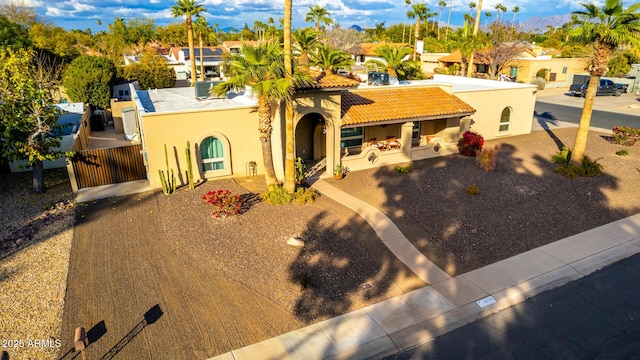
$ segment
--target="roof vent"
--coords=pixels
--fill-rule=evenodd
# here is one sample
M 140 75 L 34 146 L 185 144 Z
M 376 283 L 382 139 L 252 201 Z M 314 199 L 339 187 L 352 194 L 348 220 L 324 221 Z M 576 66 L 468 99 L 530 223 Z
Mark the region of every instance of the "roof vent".
M 226 97 L 218 97 L 211 94 L 212 88 L 223 81 L 196 81 L 195 86 L 195 97 L 200 100 L 205 99 L 209 99 L 224 98 Z

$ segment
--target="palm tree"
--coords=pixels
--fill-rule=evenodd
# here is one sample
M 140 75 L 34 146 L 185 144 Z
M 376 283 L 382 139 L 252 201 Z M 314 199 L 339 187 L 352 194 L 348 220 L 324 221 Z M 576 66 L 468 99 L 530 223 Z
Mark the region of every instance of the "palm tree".
M 208 24 L 206 19 L 201 16 L 197 16 L 195 22 L 193 22 L 193 27 L 194 31 L 198 34 L 199 44 L 199 48 L 200 54 L 199 52 L 200 68 L 200 80 L 203 81 L 205 80 L 205 73 L 203 59 L 204 35 L 204 33 L 208 31 Z
M 587 139 L 594 102 L 600 78 L 608 71 L 608 63 L 614 50 L 621 45 L 631 44 L 636 48 L 640 47 L 640 3 L 636 3 L 624 9 L 622 0 L 606 0 L 601 9 L 592 3 L 588 4 L 581 3 L 585 10 L 573 12 L 578 16 L 575 22 L 575 26 L 569 33 L 570 41 L 579 44 L 587 44 L 593 46 L 593 54 L 589 68 L 590 78 L 575 142 L 571 156 L 571 163 L 581 164 L 584 159 Z
M 293 100 L 291 94 L 285 97 L 285 171 L 284 190 L 290 193 L 295 193 L 295 145 L 293 121 Z M 291 42 L 292 0 L 285 0 L 284 17 L 283 21 L 284 33 L 284 58 L 285 80 L 287 81 L 289 88 L 293 89 L 293 74 L 292 61 Z M 274 22 L 271 17 L 269 23 L 271 28 Z
M 420 25 L 421 21 L 426 20 L 430 13 L 428 7 L 423 3 L 413 4 L 411 11 L 407 13 L 408 17 L 412 19 L 416 18 L 415 33 L 414 38 L 415 36 L 415 44 L 414 42 L 415 50 L 412 61 L 415 61 L 418 50 L 417 43 L 419 39 L 420 33 Z
M 311 28 L 298 28 L 292 33 L 292 37 L 295 42 L 294 46 L 299 53 L 298 60 L 299 65 L 304 66 L 309 65 L 309 54 L 313 52 L 317 48 L 318 42 L 317 33 Z
M 445 43 L 448 39 L 448 35 L 449 31 L 450 23 L 452 8 L 452 1 L 454 0 L 450 0 L 449 7 L 447 23 L 447 28 L 445 34 Z
M 440 41 L 440 25 L 442 18 L 443 12 L 443 8 L 447 5 L 445 0 L 440 0 L 438 4 L 440 8 L 439 18 L 438 22 L 437 35 L 437 40 Z
M 472 76 L 473 65 L 475 52 L 475 45 L 477 41 L 476 38 L 479 26 L 483 0 L 479 0 L 477 7 L 477 9 L 472 36 L 471 44 L 473 45 L 472 48 L 473 49 L 470 54 L 467 72 L 467 78 Z
M 513 14 L 512 26 L 515 26 L 515 23 L 516 15 L 519 11 L 520 10 L 519 6 L 516 5 L 512 10 Z
M 342 50 L 332 48 L 327 45 L 318 48 L 318 52 L 315 54 L 311 53 L 311 64 L 320 68 L 328 74 L 332 74 L 341 69 L 350 69 L 355 63 L 351 55 Z
M 507 11 L 507 7 L 502 4 L 503 3 L 499 3 L 495 5 L 495 7 L 498 21 L 502 22 L 502 18 L 503 14 Z
M 409 13 L 407 9 L 409 8 L 407 7 L 411 4 L 411 0 L 405 0 L 405 5 L 406 15 L 408 16 Z M 402 43 L 406 42 L 405 41 L 405 37 L 406 21 L 406 17 L 403 24 L 403 34 Z
M 385 68 L 390 76 L 395 78 L 399 78 L 399 75 L 404 75 L 403 66 L 406 61 L 405 59 L 407 55 L 411 54 L 412 49 L 406 46 L 390 46 L 386 44 L 379 47 L 374 50 L 375 54 L 377 55 L 385 61 L 384 63 L 378 60 L 368 60 L 364 65 L 373 64 Z
M 196 16 L 206 11 L 203 5 L 195 3 L 195 0 L 176 0 L 176 5 L 171 8 L 173 17 L 186 16 L 186 23 L 189 48 L 189 54 L 191 66 L 191 79 L 190 83 L 192 87 L 195 86 L 196 77 L 197 75 L 195 59 L 192 20 L 192 16 Z
M 272 123 L 272 101 L 279 101 L 291 95 L 293 89 L 288 78 L 285 78 L 284 53 L 280 44 L 276 42 L 262 43 L 254 46 L 243 44 L 240 54 L 232 54 L 230 66 L 234 75 L 226 81 L 217 85 L 212 91 L 218 95 L 223 95 L 230 91 L 243 91 L 248 85 L 251 89 L 253 94 L 258 99 L 258 107 L 259 129 L 267 185 L 274 185 L 278 183 L 274 169 L 271 143 Z
M 489 30 L 489 26 L 488 24 L 490 16 L 491 18 L 492 13 L 490 11 L 486 11 L 485 14 L 485 26 L 487 29 L 488 32 Z
M 330 16 L 330 14 L 325 7 L 320 7 L 316 4 L 315 7 L 309 7 L 310 11 L 306 15 L 305 22 L 315 22 L 315 29 L 318 34 L 320 31 L 320 24 L 322 23 L 326 25 L 329 25 L 333 23 L 333 21 Z

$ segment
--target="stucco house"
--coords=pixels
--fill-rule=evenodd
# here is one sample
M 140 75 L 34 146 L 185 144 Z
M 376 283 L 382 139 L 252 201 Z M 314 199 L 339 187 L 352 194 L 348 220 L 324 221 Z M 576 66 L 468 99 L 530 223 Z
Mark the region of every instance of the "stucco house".
M 205 76 L 210 77 L 219 77 L 223 76 L 221 67 L 225 54 L 225 50 L 221 47 L 204 47 L 200 49 L 197 45 L 194 49 L 194 53 L 197 73 L 200 74 L 202 64 L 205 72 Z M 175 70 L 178 79 L 185 79 L 191 76 L 189 49 L 188 47 L 171 47 L 169 53 L 168 58 L 169 62 Z M 200 56 L 201 51 L 202 51 L 202 56 Z
M 330 175 L 337 164 L 342 164 L 352 171 L 434 157 L 457 152 L 456 143 L 463 132 L 469 129 L 479 132 L 487 139 L 524 134 L 531 132 L 536 86 L 438 75 L 432 80 L 404 82 L 396 86 L 367 86 L 346 77 L 310 71 L 316 82 L 308 87 L 297 89 L 294 100 L 295 155 L 305 160 L 319 164 L 324 175 Z M 253 175 L 264 173 L 258 128 L 257 103 L 248 90 L 239 94 L 228 94 L 227 98 L 197 99 L 192 88 L 137 90 L 131 88 L 149 180 L 152 187 L 160 187 L 158 171 L 166 169 L 164 146 L 168 149 L 169 167 L 175 170 L 179 184 L 186 184 L 186 148 L 187 140 L 191 146 L 192 161 L 197 179 Z M 278 178 L 283 179 L 285 150 L 284 107 L 274 103 L 272 143 L 274 163 Z

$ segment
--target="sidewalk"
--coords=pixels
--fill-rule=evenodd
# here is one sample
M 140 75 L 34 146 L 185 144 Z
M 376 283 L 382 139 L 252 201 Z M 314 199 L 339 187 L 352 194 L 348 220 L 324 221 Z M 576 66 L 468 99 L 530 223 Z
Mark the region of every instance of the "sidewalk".
M 423 288 L 386 301 L 212 358 L 216 360 L 269 359 L 342 359 L 381 358 L 419 345 L 480 318 L 507 308 L 540 293 L 581 278 L 605 266 L 640 252 L 640 214 L 581 233 L 464 274 L 451 278 L 417 251 L 392 222 L 378 210 L 318 179 L 312 186 L 322 194 L 334 199 L 357 212 L 373 227 L 382 240 L 400 259 L 429 284 Z

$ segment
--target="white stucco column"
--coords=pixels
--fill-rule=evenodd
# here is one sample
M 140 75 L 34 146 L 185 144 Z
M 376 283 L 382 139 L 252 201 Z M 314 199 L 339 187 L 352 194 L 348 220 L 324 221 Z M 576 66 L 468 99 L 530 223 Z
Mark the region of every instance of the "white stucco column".
M 401 130 L 401 136 L 400 143 L 401 149 L 407 158 L 411 158 L 412 140 L 412 132 L 414 124 L 413 122 L 407 122 L 402 125 Z

